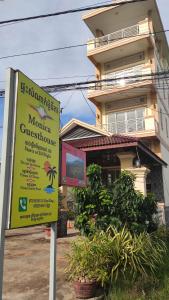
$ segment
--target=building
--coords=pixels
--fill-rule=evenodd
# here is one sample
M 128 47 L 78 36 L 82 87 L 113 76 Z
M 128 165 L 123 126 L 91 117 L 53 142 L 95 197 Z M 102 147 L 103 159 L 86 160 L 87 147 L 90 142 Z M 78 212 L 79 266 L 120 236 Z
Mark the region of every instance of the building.
M 90 40 L 87 47 L 87 55 L 91 62 L 95 65 L 97 82 L 91 86 L 88 92 L 88 99 L 94 103 L 96 107 L 96 125 L 94 131 L 108 137 L 100 141 L 100 136 L 88 138 L 89 133 L 85 136 L 84 129 L 80 134 L 80 129 L 70 129 L 72 124 L 68 124 L 62 131 L 63 138 L 73 145 L 82 149 L 88 152 L 93 146 L 93 151 L 98 151 L 105 150 L 102 157 L 100 151 L 98 160 L 96 154 L 88 156 L 88 162 L 92 158 L 93 161 L 108 160 L 103 164 L 108 168 L 104 175 L 106 182 L 111 182 L 118 174 L 118 169 L 129 169 L 136 174 L 136 188 L 140 190 L 145 194 L 149 191 L 154 192 L 158 198 L 160 208 L 165 206 L 165 212 L 166 222 L 169 223 L 169 103 L 168 79 L 161 73 L 169 70 L 169 52 L 168 45 L 156 2 L 155 0 L 148 0 L 144 2 L 130 3 L 91 11 L 83 17 L 84 21 L 94 35 L 94 39 Z M 139 158 L 141 162 L 141 168 L 135 168 L 134 161 Z

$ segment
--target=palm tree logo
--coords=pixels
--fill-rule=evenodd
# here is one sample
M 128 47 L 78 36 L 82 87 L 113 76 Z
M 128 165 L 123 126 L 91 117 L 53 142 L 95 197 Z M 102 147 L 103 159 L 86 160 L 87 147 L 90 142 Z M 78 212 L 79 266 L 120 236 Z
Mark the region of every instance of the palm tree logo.
M 45 161 L 47 162 L 44 162 L 44 168 L 43 168 L 45 172 L 49 179 L 50 184 L 46 187 L 44 189 L 45 192 L 49 193 L 49 194 L 54 192 L 55 190 L 55 188 L 53 186 L 54 180 L 57 174 L 56 167 L 54 166 L 52 167 L 49 161 Z
M 57 173 L 56 168 L 57 167 L 53 167 L 53 168 L 49 166 L 47 173 L 47 176 L 49 176 L 49 181 L 52 183 L 47 187 L 49 188 L 53 188 L 53 182 Z

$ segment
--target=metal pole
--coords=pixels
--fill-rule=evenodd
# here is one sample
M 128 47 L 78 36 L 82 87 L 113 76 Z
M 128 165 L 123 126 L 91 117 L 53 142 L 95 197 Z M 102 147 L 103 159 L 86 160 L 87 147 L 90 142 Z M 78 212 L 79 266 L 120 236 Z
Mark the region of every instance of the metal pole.
M 3 130 L 2 151 L 0 181 L 0 300 L 2 300 L 3 286 L 3 275 L 4 257 L 5 235 L 5 229 L 7 224 L 7 220 L 9 201 L 11 187 L 12 159 L 12 155 L 13 133 L 13 122 L 14 118 L 13 114 L 14 104 L 14 100 L 15 72 L 10 68 L 7 73 L 6 79 L 7 79 L 6 83 L 5 100 L 4 115 Z
M 56 242 L 57 232 L 57 222 L 53 222 L 55 223 L 51 223 L 51 232 L 50 249 L 50 269 L 49 286 L 49 300 L 56 300 L 56 246 L 57 240 Z

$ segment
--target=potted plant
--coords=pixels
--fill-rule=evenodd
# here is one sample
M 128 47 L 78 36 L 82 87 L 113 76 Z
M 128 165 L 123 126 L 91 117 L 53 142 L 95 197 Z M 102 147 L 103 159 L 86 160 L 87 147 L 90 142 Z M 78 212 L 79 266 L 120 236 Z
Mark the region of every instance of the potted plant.
M 97 242 L 88 238 L 81 238 L 75 242 L 73 242 L 71 248 L 71 252 L 66 256 L 68 263 L 66 270 L 67 275 L 69 280 L 73 282 L 74 289 L 76 298 L 85 299 L 89 299 L 95 297 L 98 291 L 100 292 L 101 288 L 104 284 L 107 279 L 107 270 L 106 273 L 103 267 L 102 269 L 101 256 L 103 256 L 99 254 Z

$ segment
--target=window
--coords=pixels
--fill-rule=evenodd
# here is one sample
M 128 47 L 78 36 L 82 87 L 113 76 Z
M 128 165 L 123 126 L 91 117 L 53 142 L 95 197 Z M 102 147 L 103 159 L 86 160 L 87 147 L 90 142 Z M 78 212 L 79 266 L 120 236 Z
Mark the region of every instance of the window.
M 144 52 L 140 52 L 130 56 L 124 57 L 121 58 L 116 60 L 110 61 L 104 64 L 104 70 L 107 71 L 111 70 L 115 68 L 119 68 L 124 66 L 127 65 L 133 64 L 139 62 L 139 61 L 143 61 L 145 60 L 145 56 Z
M 119 134 L 122 133 L 128 133 L 137 131 L 141 131 L 145 129 L 145 125 L 144 118 L 145 108 L 136 108 L 138 109 L 122 112 L 117 112 L 108 114 L 108 131 Z

